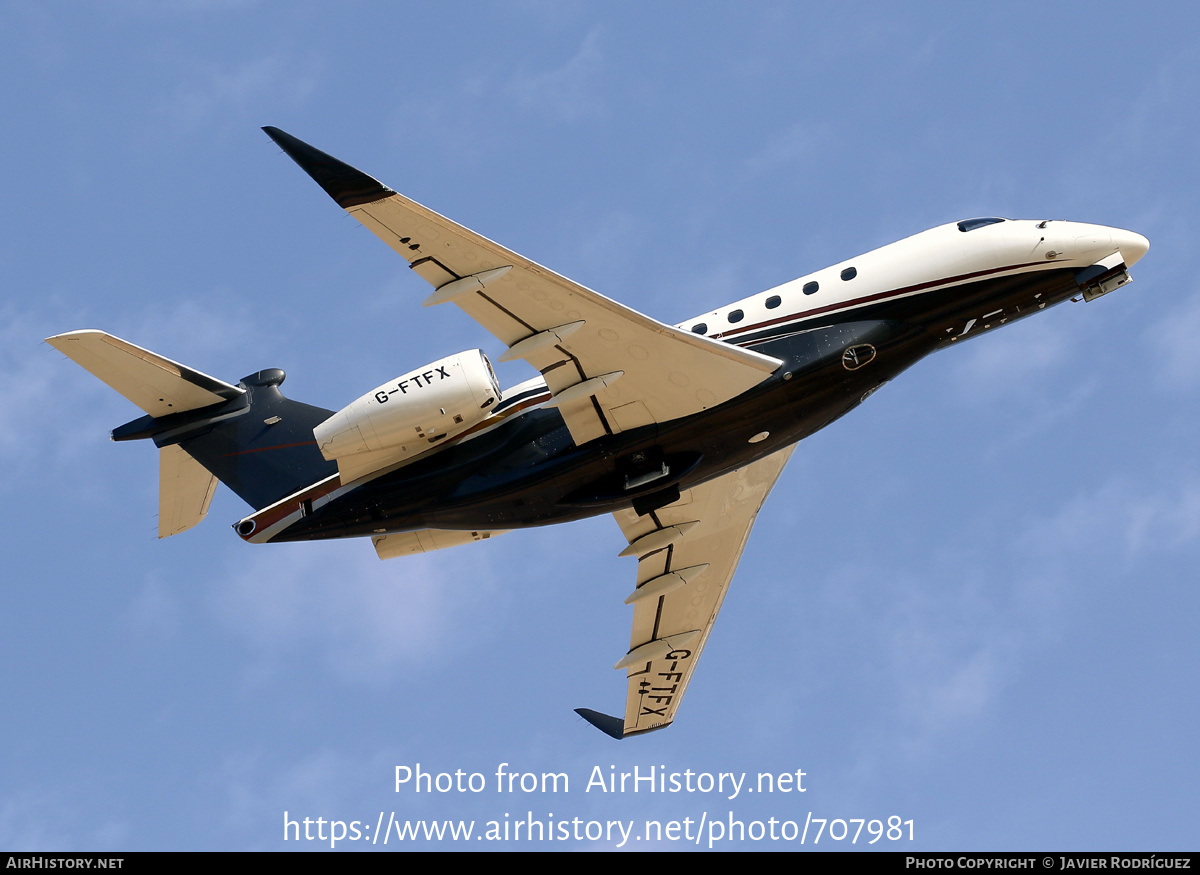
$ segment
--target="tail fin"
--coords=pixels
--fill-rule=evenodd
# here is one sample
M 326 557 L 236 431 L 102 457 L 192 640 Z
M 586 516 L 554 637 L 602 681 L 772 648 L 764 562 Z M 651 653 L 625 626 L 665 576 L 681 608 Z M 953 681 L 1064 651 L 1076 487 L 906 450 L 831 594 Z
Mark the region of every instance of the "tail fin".
M 187 530 L 205 517 L 214 488 L 217 478 L 257 510 L 338 472 L 335 463 L 326 461 L 317 447 L 312 428 L 332 415 L 332 411 L 286 399 L 277 388 L 286 378 L 281 369 L 267 369 L 248 376 L 235 387 L 103 332 L 87 329 L 47 338 L 47 342 L 126 397 L 148 414 L 114 429 L 112 440 L 152 439 L 160 449 L 160 495 L 159 538 Z

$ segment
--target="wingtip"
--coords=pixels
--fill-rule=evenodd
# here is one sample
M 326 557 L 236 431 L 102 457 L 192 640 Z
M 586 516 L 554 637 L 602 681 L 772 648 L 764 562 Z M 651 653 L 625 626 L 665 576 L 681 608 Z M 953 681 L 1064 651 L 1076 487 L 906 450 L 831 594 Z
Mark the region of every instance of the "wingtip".
M 595 710 L 584 708 L 578 708 L 574 711 L 592 725 L 612 738 L 619 740 L 624 739 L 624 721 L 619 718 L 604 714 Z
M 92 338 L 98 336 L 102 337 L 107 336 L 105 332 L 95 329 L 79 329 L 81 330 L 70 331 L 44 338 L 44 342 L 56 349 L 60 351 L 65 351 L 64 347 L 68 348 L 75 342 Z
M 391 189 L 364 173 L 274 126 L 263 126 L 262 130 L 342 207 L 346 209 L 386 198 L 395 193 Z

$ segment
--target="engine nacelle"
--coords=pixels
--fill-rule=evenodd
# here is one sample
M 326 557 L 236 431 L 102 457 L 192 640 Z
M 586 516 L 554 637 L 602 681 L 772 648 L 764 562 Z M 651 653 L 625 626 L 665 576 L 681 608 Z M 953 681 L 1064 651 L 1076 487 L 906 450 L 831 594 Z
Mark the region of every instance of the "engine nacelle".
M 501 397 L 498 381 L 489 360 L 481 350 L 469 350 L 440 360 L 395 379 L 362 396 L 314 428 L 314 434 L 323 456 L 330 461 L 369 452 L 395 450 L 401 455 L 412 455 L 464 431 L 484 419 Z

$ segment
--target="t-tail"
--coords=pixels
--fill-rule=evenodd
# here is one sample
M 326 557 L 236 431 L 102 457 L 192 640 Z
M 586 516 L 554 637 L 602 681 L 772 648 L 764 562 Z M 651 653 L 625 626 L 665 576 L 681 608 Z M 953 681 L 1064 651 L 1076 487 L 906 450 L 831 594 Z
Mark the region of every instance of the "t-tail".
M 332 416 L 332 411 L 286 399 L 278 388 L 286 376 L 281 369 L 266 369 L 243 378 L 236 387 L 98 330 L 81 330 L 47 338 L 47 342 L 142 409 L 147 414 L 114 429 L 112 440 L 151 439 L 160 451 L 160 500 L 158 534 L 160 538 L 183 532 L 200 522 L 206 514 L 218 480 L 257 510 L 337 472 L 337 464 L 326 460 L 317 447 L 312 428 Z

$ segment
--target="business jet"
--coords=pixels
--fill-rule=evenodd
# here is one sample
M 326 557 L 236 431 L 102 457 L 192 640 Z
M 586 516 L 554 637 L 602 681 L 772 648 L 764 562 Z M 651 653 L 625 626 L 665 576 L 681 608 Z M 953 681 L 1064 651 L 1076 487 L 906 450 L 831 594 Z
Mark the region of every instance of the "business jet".
M 626 542 L 620 556 L 636 557 L 631 639 L 614 666 L 626 676 L 624 716 L 576 709 L 589 723 L 618 739 L 664 728 L 674 720 L 728 589 L 756 516 L 798 442 L 841 417 L 919 359 L 1070 299 L 1091 301 L 1130 282 L 1129 268 L 1149 250 L 1146 238 L 1129 230 L 1065 221 L 974 218 L 934 228 L 674 325 L 665 324 L 580 285 L 445 218 L 276 127 L 263 129 L 333 200 L 399 254 L 433 289 L 422 305 L 455 304 L 507 346 L 499 361 L 525 360 L 540 376 L 502 390 L 487 356 L 478 349 L 450 355 L 391 379 L 335 412 L 284 398 L 284 371 L 273 367 L 250 374 L 234 386 L 98 330 L 80 330 L 48 338 L 48 343 L 118 391 L 146 414 L 113 430 L 112 440 L 152 439 L 160 458 L 159 537 L 180 533 L 203 520 L 219 480 L 255 509 L 233 528 L 251 543 L 369 536 L 380 559 L 424 553 L 495 537 L 513 530 L 612 513 Z

